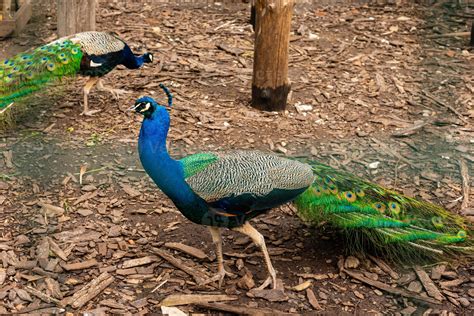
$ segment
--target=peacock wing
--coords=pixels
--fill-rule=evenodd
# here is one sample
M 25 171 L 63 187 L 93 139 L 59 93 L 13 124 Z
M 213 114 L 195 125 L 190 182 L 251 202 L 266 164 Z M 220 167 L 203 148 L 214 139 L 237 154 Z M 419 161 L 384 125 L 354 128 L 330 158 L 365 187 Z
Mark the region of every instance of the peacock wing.
M 190 156 L 184 160 L 186 181 L 195 192 L 208 202 L 228 210 L 238 210 L 267 209 L 290 200 L 306 189 L 314 179 L 310 166 L 299 162 L 256 151 L 233 151 L 224 153 L 206 154 L 196 157 Z

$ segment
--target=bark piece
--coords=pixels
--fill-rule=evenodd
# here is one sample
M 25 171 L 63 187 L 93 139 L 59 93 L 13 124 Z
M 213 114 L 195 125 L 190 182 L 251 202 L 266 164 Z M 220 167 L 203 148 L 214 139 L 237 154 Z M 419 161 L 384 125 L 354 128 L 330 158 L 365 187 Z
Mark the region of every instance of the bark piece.
M 168 306 L 175 306 L 191 304 L 200 303 L 216 302 L 221 301 L 227 301 L 236 300 L 239 298 L 236 296 L 221 295 L 201 294 L 173 294 L 166 297 L 161 303 L 161 305 Z
M 433 282 L 428 275 L 420 266 L 416 266 L 414 269 L 419 279 L 423 285 L 429 296 L 430 296 L 440 301 L 441 301 L 445 298 L 444 297 Z
M 183 243 L 167 242 L 169 243 L 165 243 L 165 247 L 181 251 L 187 254 L 202 260 L 204 259 L 208 259 L 208 256 L 201 250 L 194 247 L 182 244 Z
M 72 296 L 65 299 L 62 302 L 72 306 L 74 308 L 80 308 L 103 291 L 106 288 L 114 281 L 114 277 L 108 273 L 104 272 L 83 287 Z
M 132 259 L 125 261 L 122 265 L 122 269 L 126 269 L 131 268 L 138 266 L 144 265 L 155 262 L 158 260 L 158 257 L 154 256 L 146 256 L 140 258 Z
M 80 262 L 68 264 L 63 264 L 62 266 L 65 270 L 70 271 L 86 269 L 96 265 L 98 263 L 96 259 L 92 259 L 88 260 Z
M 207 275 L 197 269 L 186 266 L 180 259 L 174 257 L 168 252 L 167 251 L 156 248 L 152 248 L 152 251 L 170 263 L 174 266 L 180 269 L 186 273 L 192 276 L 198 284 L 203 283 L 208 277 Z

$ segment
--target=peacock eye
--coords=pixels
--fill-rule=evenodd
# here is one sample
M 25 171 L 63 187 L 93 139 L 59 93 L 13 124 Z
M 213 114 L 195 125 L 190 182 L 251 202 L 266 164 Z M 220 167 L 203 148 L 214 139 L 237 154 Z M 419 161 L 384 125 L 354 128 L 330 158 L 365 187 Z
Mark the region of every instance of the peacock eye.
M 143 104 L 144 105 L 143 109 L 140 109 L 139 112 L 142 113 L 143 113 L 149 110 L 151 106 L 152 105 L 148 102 Z

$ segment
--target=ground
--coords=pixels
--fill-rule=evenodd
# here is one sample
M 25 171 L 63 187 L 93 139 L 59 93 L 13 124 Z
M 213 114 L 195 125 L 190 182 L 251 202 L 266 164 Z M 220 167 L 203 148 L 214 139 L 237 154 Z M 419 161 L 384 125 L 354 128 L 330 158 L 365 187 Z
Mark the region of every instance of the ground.
M 170 294 L 224 294 L 235 300 L 223 302 L 254 314 L 253 309 L 300 314 L 380 314 L 427 315 L 470 314 L 474 301 L 474 267 L 471 262 L 437 263 L 423 266 L 444 296 L 439 305 L 392 295 L 357 280 L 340 270 L 338 262 L 357 269 L 369 279 L 427 296 L 412 267 L 389 264 L 401 276 L 389 275 L 377 259 L 347 257 L 345 242 L 339 232 L 325 226 L 311 228 L 302 223 L 288 204 L 252 221 L 267 240 L 279 278 L 283 281 L 286 296 L 280 301 L 251 297 L 251 280 L 258 284 L 266 277 L 259 251 L 240 234 L 224 231 L 225 263 L 239 278 L 227 280 L 220 290 L 213 285 L 198 287 L 194 279 L 156 254 L 164 250 L 194 272 L 209 275 L 216 270 L 214 249 L 206 228 L 188 222 L 146 176 L 139 162 L 136 149 L 140 118 L 125 111 L 140 95 L 151 95 L 166 102 L 157 84 L 167 84 L 175 96 L 169 140 L 171 152 L 177 157 L 199 151 L 243 148 L 254 148 L 291 156 L 305 156 L 351 172 L 408 195 L 434 202 L 472 219 L 474 194 L 469 174 L 474 162 L 473 55 L 466 38 L 435 35 L 467 30 L 468 7 L 459 9 L 450 4 L 428 7 L 415 5 L 395 6 L 352 5 L 324 6 L 297 5 L 293 21 L 290 51 L 290 76 L 292 88 L 287 112 L 267 113 L 250 108 L 253 36 L 247 5 L 196 5 L 148 4 L 100 1 L 97 29 L 115 31 L 138 53 L 152 51 L 158 61 L 134 72 L 120 68 L 105 77 L 106 84 L 130 92 L 117 101 L 104 91 L 91 93 L 90 107 L 101 110 L 92 117 L 80 116 L 84 78 L 75 78 L 29 100 L 31 107 L 21 116 L 15 126 L 3 131 L 1 147 L 4 159 L 0 161 L 0 214 L 1 224 L 0 313 L 58 313 L 64 309 L 71 312 L 147 314 L 160 312 L 161 301 Z M 32 21 L 20 36 L 2 41 L 0 57 L 6 57 L 55 39 L 55 7 L 39 1 Z M 79 298 L 83 286 L 97 279 L 103 282 L 95 297 Z M 217 306 L 179 305 L 180 310 L 215 314 Z M 179 251 L 170 241 L 194 247 L 193 256 Z M 196 259 L 196 249 L 204 251 L 206 258 Z M 67 302 L 71 295 L 82 303 Z M 293 286 L 311 280 L 298 290 Z M 318 303 L 308 300 L 313 292 Z M 129 260 L 146 257 L 141 263 Z M 64 300 L 57 304 L 48 298 Z

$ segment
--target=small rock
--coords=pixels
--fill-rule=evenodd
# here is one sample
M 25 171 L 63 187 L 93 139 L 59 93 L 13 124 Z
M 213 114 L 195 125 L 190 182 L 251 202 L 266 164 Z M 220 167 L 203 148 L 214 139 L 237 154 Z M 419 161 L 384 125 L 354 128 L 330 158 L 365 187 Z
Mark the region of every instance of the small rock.
M 27 236 L 23 235 L 18 235 L 20 236 L 17 236 L 15 241 L 15 245 L 20 245 L 25 244 L 30 242 L 30 240 Z
M 347 269 L 353 269 L 357 268 L 360 264 L 360 263 L 359 259 L 353 256 L 348 256 L 345 261 L 344 263 L 344 267 Z
M 435 280 L 439 280 L 444 272 L 446 267 L 446 265 L 438 265 L 434 267 L 433 266 L 431 273 L 431 279 Z
M 420 293 L 422 290 L 422 284 L 420 282 L 416 281 L 412 281 L 409 285 L 407 289 L 416 293 Z
M 373 290 L 376 295 L 381 296 L 383 295 L 383 292 L 377 289 L 375 289 Z
M 417 308 L 412 306 L 409 306 L 399 312 L 404 316 L 409 316 L 416 312 Z
M 365 300 L 365 296 L 361 293 L 359 291 L 355 290 L 354 293 L 354 295 L 358 298 L 363 300 L 364 298 Z
M 380 163 L 380 161 L 375 161 L 377 162 L 373 162 L 369 164 L 368 163 L 368 168 L 371 169 L 377 169 Z
M 108 234 L 109 237 L 117 237 L 121 235 L 121 226 L 117 225 L 114 225 L 110 227 Z
M 80 215 L 85 217 L 93 214 L 93 211 L 92 211 L 88 209 L 81 209 L 77 210 L 77 213 L 81 214 Z
M 89 185 L 85 185 L 80 189 L 83 191 L 88 192 L 95 191 L 97 189 L 94 185 L 88 184 Z
M 474 297 L 474 288 L 472 288 L 468 290 L 468 295 L 472 297 Z
M 467 307 L 470 305 L 470 301 L 466 298 L 462 297 L 458 299 L 459 302 L 462 306 Z

